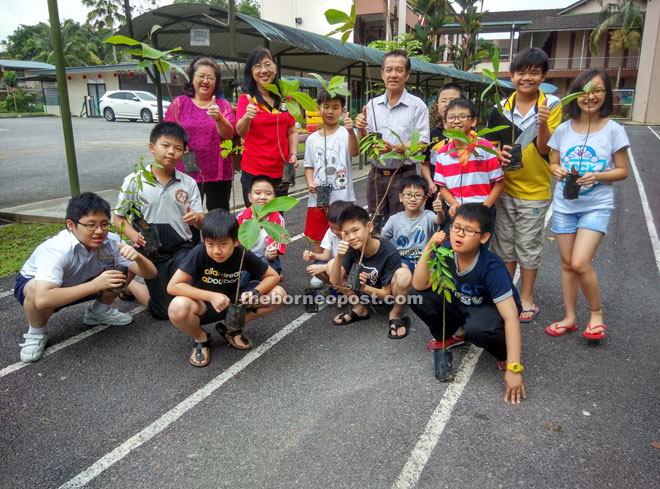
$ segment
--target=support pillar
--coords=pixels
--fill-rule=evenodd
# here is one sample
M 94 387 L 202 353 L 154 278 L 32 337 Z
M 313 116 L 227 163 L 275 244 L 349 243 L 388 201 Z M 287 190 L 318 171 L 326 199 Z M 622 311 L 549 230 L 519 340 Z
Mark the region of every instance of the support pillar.
M 660 125 L 660 94 L 657 83 L 660 78 L 660 0 L 649 0 L 646 7 L 646 15 L 639 59 L 639 65 L 635 91 L 635 99 L 633 104 L 632 121 L 648 124 Z

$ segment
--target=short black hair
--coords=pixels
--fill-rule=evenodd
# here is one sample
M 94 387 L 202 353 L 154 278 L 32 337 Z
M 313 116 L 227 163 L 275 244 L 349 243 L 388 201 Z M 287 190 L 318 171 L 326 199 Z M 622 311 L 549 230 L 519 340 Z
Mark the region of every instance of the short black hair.
M 344 223 L 357 220 L 366 226 L 369 221 L 369 215 L 367 211 L 363 208 L 355 204 L 351 204 L 351 205 L 345 208 L 340 214 L 337 220 L 338 226 L 342 227 Z
M 604 70 L 592 69 L 580 73 L 574 80 L 570 86 L 569 93 L 581 92 L 586 84 L 598 75 L 603 81 L 606 92 L 603 104 L 599 112 L 599 117 L 603 118 L 608 117 L 613 113 L 613 95 L 612 86 L 608 76 Z M 576 99 L 572 99 L 563 109 L 564 117 L 571 119 L 578 119 L 581 114 L 581 110 Z
M 465 92 L 463 88 L 459 85 L 454 83 L 448 83 L 443 86 L 439 89 L 437 95 L 439 99 L 440 95 L 443 91 L 450 90 L 455 90 L 459 92 L 460 99 L 461 98 L 465 98 Z
M 239 225 L 236 217 L 224 209 L 213 209 L 207 213 L 204 219 L 201 232 L 204 239 L 218 239 L 229 238 L 233 240 L 238 240 L 238 233 Z
M 351 202 L 347 201 L 336 201 L 331 203 L 327 211 L 327 218 L 328 222 L 334 223 L 338 222 L 339 217 L 343 210 L 350 206 L 355 205 Z
M 110 220 L 111 214 L 111 209 L 108 202 L 97 194 L 90 192 L 85 192 L 71 198 L 66 209 L 65 219 L 77 222 L 84 216 L 91 213 L 98 214 L 105 214 Z
M 407 52 L 404 50 L 391 50 L 385 54 L 383 58 L 381 68 L 381 72 L 384 69 L 386 60 L 389 57 L 396 56 L 400 56 L 406 58 L 406 72 L 411 72 L 411 62 Z
M 321 89 L 317 97 L 317 104 L 320 106 L 322 103 L 331 101 L 332 100 L 338 100 L 343 108 L 346 104 L 346 97 L 340 94 L 336 94 L 333 96 L 328 92 L 324 89 Z
M 266 182 L 270 184 L 273 188 L 274 191 L 275 189 L 275 185 L 273 182 L 272 178 L 266 175 L 260 174 L 262 175 L 258 175 L 254 176 L 250 184 L 250 193 L 252 190 L 253 186 L 257 183 L 262 182 Z
M 175 122 L 160 122 L 155 125 L 150 134 L 150 142 L 155 144 L 161 136 L 167 136 L 182 141 L 185 149 L 188 145 L 188 136 L 184 128 Z
M 264 59 L 267 58 L 275 64 L 271 52 L 266 47 L 258 46 L 253 49 L 249 54 L 245 62 L 244 70 L 243 83 L 241 87 L 244 93 L 256 98 L 258 103 L 263 103 L 265 102 L 258 88 L 258 86 L 252 74 L 253 67 Z M 274 99 L 274 103 L 273 107 L 275 108 L 280 106 L 281 98 L 272 92 L 271 94 Z M 278 85 L 277 71 L 275 77 L 273 84 Z
M 540 48 L 533 47 L 531 48 L 527 48 L 519 52 L 512 61 L 509 68 L 509 72 L 512 73 L 523 71 L 530 68 L 537 67 L 541 69 L 544 75 L 548 72 L 549 66 L 547 54 Z
M 213 94 L 217 97 L 222 96 L 222 82 L 221 71 L 218 65 L 214 60 L 207 56 L 202 55 L 194 58 L 191 62 L 188 68 L 188 80 L 184 82 L 182 89 L 183 94 L 192 98 L 195 94 L 193 79 L 197 70 L 201 66 L 207 66 L 211 68 L 215 71 L 215 86 Z
M 479 231 L 483 233 L 490 232 L 492 225 L 491 211 L 488 207 L 481 203 L 469 203 L 459 206 L 454 217 L 456 218 L 460 216 L 467 220 L 477 222 L 479 225 Z
M 471 101 L 467 99 L 459 98 L 460 99 L 455 99 L 449 102 L 445 110 L 445 114 L 443 114 L 443 119 L 447 120 L 446 119 L 447 114 L 449 110 L 456 107 L 463 108 L 469 110 L 470 115 L 472 118 L 477 117 L 477 113 L 475 105 Z
M 414 174 L 413 175 L 409 175 L 402 178 L 400 183 L 401 187 L 401 194 L 407 187 L 414 187 L 423 189 L 425 197 L 427 194 L 429 189 L 428 184 L 424 178 L 418 175 Z

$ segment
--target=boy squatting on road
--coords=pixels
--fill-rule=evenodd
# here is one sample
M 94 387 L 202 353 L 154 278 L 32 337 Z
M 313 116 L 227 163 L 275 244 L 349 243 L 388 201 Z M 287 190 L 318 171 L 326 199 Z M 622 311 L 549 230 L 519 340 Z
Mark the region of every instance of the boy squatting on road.
M 168 284 L 168 293 L 176 296 L 170 304 L 168 313 L 171 321 L 176 327 L 194 339 L 190 362 L 194 367 L 205 367 L 210 361 L 211 337 L 200 325 L 224 320 L 230 303 L 235 301 L 239 279 L 239 269 L 243 255 L 243 270 L 249 272 L 252 277 L 260 277 L 260 281 L 249 283 L 255 287 L 241 292 L 240 301 L 255 306 L 248 308 L 245 318 L 246 323 L 273 312 L 284 304 L 285 290 L 277 285 L 280 276 L 262 260 L 239 244 L 238 237 L 238 223 L 235 217 L 225 210 L 215 209 L 207 214 L 202 229 L 202 241 L 191 250 Z M 216 329 L 235 349 L 250 350 L 254 342 L 239 330 L 230 332 L 222 322 L 217 322 Z
M 433 291 L 428 261 L 432 254 L 431 242 L 438 247 L 447 239 L 444 232 L 435 233 L 427 245 L 414 273 L 412 284 L 415 290 L 411 293 L 419 296 L 417 301 L 411 301 L 411 308 L 428 327 L 436 342 L 441 344 L 443 339 L 443 325 L 441 319 L 445 302 L 445 337 L 453 335 L 461 326 L 465 328 L 464 340 L 486 350 L 496 358 L 499 368 L 506 371 L 504 380 L 506 389 L 504 400 L 519 403 L 526 395 L 522 379 L 521 352 L 521 338 L 519 316 L 521 307 L 518 293 L 502 260 L 484 246 L 490 236 L 491 217 L 488 208 L 482 204 L 474 203 L 460 206 L 450 230 L 451 247 L 454 251 L 454 258 L 448 257 L 447 262 L 455 287 L 451 303 L 444 300 L 444 295 Z
M 352 299 L 364 295 L 374 297 L 382 301 L 393 296 L 394 305 L 389 313 L 389 327 L 388 336 L 393 339 L 400 339 L 407 336 L 410 324 L 409 318 L 401 318 L 401 312 L 405 303 L 411 283 L 409 273 L 402 267 L 399 253 L 391 243 L 383 238 L 377 239 L 371 235 L 373 225 L 366 210 L 356 205 L 351 205 L 340 214 L 338 221 L 343 237 L 337 248 L 337 255 L 329 265 L 331 284 L 346 294 L 351 305 L 348 312 L 337 315 L 333 320 L 333 324 L 340 326 L 367 319 L 371 316 L 361 300 L 356 301 Z M 353 264 L 359 262 L 363 249 L 362 271 L 359 275 L 361 287 L 357 291 L 349 289 L 344 286 L 347 276 Z
M 131 283 L 129 290 L 147 309 L 154 319 L 168 320 L 167 311 L 172 296 L 167 293 L 167 284 L 188 252 L 193 247 L 191 225 L 200 230 L 204 217 L 199 190 L 194 179 L 175 169 L 187 146 L 187 134 L 181 126 L 172 122 L 162 122 L 155 125 L 150 135 L 149 150 L 153 155 L 155 164 L 149 168 L 156 180 L 155 185 L 144 184 L 141 191 L 138 186 L 135 172 L 125 178 L 119 194 L 113 222 L 117 229 L 123 229 L 126 236 L 133 241 L 138 249 L 145 246 L 146 242 L 142 233 L 138 231 L 138 223 L 131 223 L 126 217 L 130 204 L 126 204 L 126 200 L 141 201 L 140 209 L 143 219 L 151 226 L 155 226 L 158 231 L 161 246 L 154 252 L 147 255 L 154 263 L 158 271 L 157 277 L 145 280 L 146 286 L 135 282 Z
M 136 274 L 150 280 L 156 276 L 156 268 L 149 260 L 121 241 L 118 235 L 108 232 L 110 225 L 110 205 L 98 195 L 87 192 L 70 199 L 66 212 L 66 228 L 53 237 L 40 244 L 25 263 L 17 276 L 13 294 L 23 307 L 28 323 L 29 329 L 21 346 L 20 357 L 22 362 L 33 362 L 39 360 L 43 355 L 48 335 L 45 327 L 53 313 L 67 306 L 93 300 L 82 319 L 86 325 L 128 325 L 134 320 L 130 314 L 123 313 L 110 306 L 119 294 L 115 289 L 130 281 Z M 117 270 L 105 270 L 116 263 L 120 266 L 128 267 L 128 276 Z
M 313 241 L 314 252 L 321 254 L 320 242 L 328 230 L 327 208 L 319 207 L 317 203 L 317 190 L 319 185 L 331 185 L 330 204 L 337 201 L 356 202 L 353 186 L 352 167 L 351 158 L 359 154 L 359 145 L 349 113 L 346 112 L 343 127 L 339 125 L 339 119 L 344 112 L 346 100 L 344 96 L 336 95 L 333 99 L 327 91 L 321 90 L 317 99 L 318 111 L 322 118 L 323 124 L 321 129 L 311 134 L 306 142 L 304 163 L 306 180 L 309 192 L 307 215 L 304 234 Z

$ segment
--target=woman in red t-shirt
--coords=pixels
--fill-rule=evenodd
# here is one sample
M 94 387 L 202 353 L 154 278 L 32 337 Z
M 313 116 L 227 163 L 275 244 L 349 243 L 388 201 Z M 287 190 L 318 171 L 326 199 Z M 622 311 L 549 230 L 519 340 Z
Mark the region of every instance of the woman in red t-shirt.
M 288 185 L 281 186 L 284 166 L 284 162 L 290 162 L 298 167 L 297 156 L 298 134 L 295 125 L 295 119 L 288 113 L 279 113 L 281 99 L 265 88 L 266 84 L 276 83 L 277 68 L 269 50 L 260 46 L 251 51 L 245 63 L 243 92 L 238 101 L 236 131 L 244 140 L 244 149 L 242 157 L 242 172 L 241 181 L 245 205 L 249 206 L 248 194 L 252 180 L 256 175 L 267 175 L 274 181 L 277 195 L 285 195 L 288 191 Z

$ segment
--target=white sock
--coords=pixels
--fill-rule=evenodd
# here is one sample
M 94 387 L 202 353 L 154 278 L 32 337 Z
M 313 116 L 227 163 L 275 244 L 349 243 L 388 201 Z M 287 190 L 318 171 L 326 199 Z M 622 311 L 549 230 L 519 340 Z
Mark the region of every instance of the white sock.
M 101 303 L 97 300 L 94 300 L 90 307 L 91 312 L 96 313 L 102 313 L 109 309 L 111 305 Z
M 46 326 L 45 326 L 41 328 L 35 328 L 30 325 L 29 325 L 28 334 L 37 334 L 42 335 L 46 333 Z

